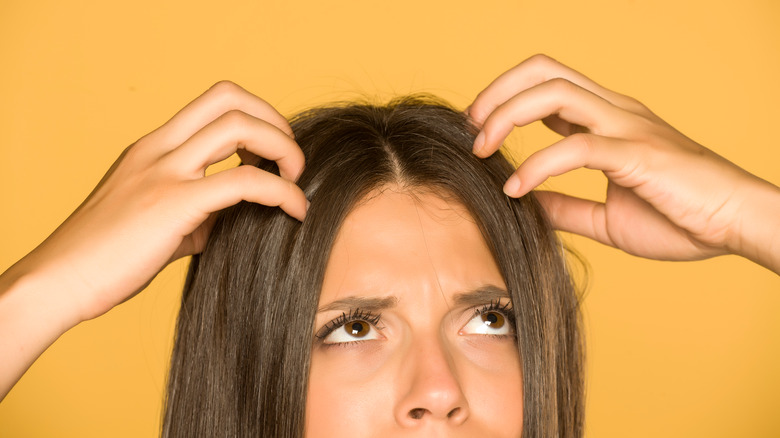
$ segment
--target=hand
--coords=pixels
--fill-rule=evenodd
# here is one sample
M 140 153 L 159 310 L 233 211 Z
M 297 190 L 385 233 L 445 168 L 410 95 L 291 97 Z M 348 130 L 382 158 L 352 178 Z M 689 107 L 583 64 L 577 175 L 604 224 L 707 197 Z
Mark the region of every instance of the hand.
M 202 251 L 214 219 L 212 213 L 244 200 L 281 208 L 296 219 L 304 220 L 307 203 L 302 191 L 293 183 L 303 170 L 304 157 L 286 120 L 266 102 L 230 82 L 220 82 L 188 105 L 165 124 L 126 149 L 85 202 L 39 247 L 20 263 L 27 269 L 47 273 L 69 294 L 82 320 L 97 317 L 132 296 L 149 283 L 158 272 L 172 260 Z M 281 178 L 247 164 L 204 177 L 206 167 L 229 156 L 238 151 L 245 162 L 258 156 L 276 161 L 280 169 Z
M 0 379 L 0 401 L 40 354 L 64 332 L 84 320 L 99 316 L 143 289 L 164 266 L 177 258 L 202 251 L 214 219 L 213 213 L 243 200 L 281 208 L 296 219 L 303 220 L 308 205 L 302 190 L 294 184 L 303 169 L 304 157 L 286 120 L 267 103 L 230 82 L 220 82 L 189 104 L 165 124 L 126 149 L 82 205 L 42 244 L 0 276 Z M 280 177 L 246 165 L 205 176 L 206 167 L 237 152 L 244 162 L 256 162 L 260 156 L 277 162 Z
M 643 257 L 670 260 L 696 260 L 730 252 L 744 255 L 775 270 L 779 269 L 780 221 L 765 213 L 780 211 L 779 188 L 748 173 L 680 133 L 635 99 L 605 89 L 581 74 L 543 55 L 537 55 L 523 62 L 499 77 L 480 94 L 466 112 L 481 129 L 474 146 L 475 153 L 482 158 L 494 153 L 515 126 L 523 126 L 538 120 L 565 138 L 529 156 L 506 183 L 504 189 L 509 196 L 520 197 L 551 177 L 582 167 L 601 170 L 608 179 L 606 202 L 599 203 L 554 192 L 536 192 L 556 229 L 579 234 Z M 751 230 L 745 229 L 748 223 L 761 226 Z

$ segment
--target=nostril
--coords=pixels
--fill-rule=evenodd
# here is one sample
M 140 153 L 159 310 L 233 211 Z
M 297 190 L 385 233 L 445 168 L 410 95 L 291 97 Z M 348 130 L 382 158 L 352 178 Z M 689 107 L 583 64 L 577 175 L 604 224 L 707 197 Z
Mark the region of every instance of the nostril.
M 423 408 L 417 408 L 410 410 L 408 414 L 410 418 L 417 420 L 422 418 L 428 410 Z M 451 418 L 455 416 L 460 412 L 460 408 L 456 407 L 447 414 L 447 418 Z
M 423 416 L 426 410 L 422 408 L 414 408 L 416 409 L 412 409 L 409 413 L 409 416 L 413 419 L 421 419 Z

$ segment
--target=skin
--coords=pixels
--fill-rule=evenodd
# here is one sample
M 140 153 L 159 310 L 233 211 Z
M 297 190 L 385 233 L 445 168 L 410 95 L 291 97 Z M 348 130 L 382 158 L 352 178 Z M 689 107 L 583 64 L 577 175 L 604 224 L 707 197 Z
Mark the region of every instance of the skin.
M 315 324 L 315 333 L 343 313 L 351 314 L 355 307 L 347 304 L 331 310 L 332 303 L 347 298 L 393 299 L 394 305 L 381 311 L 381 320 L 365 336 L 357 337 L 344 332 L 343 324 L 329 336 L 314 341 L 307 408 L 306 437 L 311 438 L 341 436 L 382 437 L 422 436 L 429 437 L 519 437 L 522 429 L 522 384 L 520 358 L 509 322 L 501 329 L 492 329 L 493 336 L 477 333 L 474 327 L 484 323 L 474 310 L 490 304 L 490 298 L 468 304 L 456 302 L 455 296 L 487 285 L 505 289 L 505 283 L 490 252 L 473 220 L 463 207 L 428 193 L 408 193 L 391 186 L 375 193 L 348 215 L 338 235 L 326 271 Z M 499 302 L 509 303 L 508 295 Z
M 606 201 L 601 203 L 552 192 L 536 192 L 556 229 L 576 233 L 641 257 L 664 260 L 697 260 L 730 253 L 741 255 L 780 274 L 780 189 L 740 168 L 679 132 L 635 99 L 604 88 L 580 73 L 545 55 L 535 55 L 500 76 L 478 95 L 466 112 L 481 130 L 475 142 L 474 153 L 482 158 L 494 153 L 512 130 L 538 120 L 564 137 L 559 141 L 529 156 L 506 183 L 503 190 L 510 196 L 520 197 L 550 178 L 582 167 L 602 171 L 607 179 Z
M 201 251 L 210 231 L 214 212 L 243 200 L 280 207 L 293 217 L 304 219 L 308 201 L 294 183 L 305 162 L 286 120 L 271 105 L 231 82 L 220 82 L 182 109 L 170 121 L 127 148 L 83 204 L 42 244 L 0 276 L 0 400 L 42 352 L 66 331 L 81 322 L 103 314 L 141 291 L 168 262 Z M 780 189 L 738 167 L 680 133 L 635 99 L 606 89 L 580 73 L 544 55 L 533 56 L 503 74 L 480 93 L 466 112 L 481 130 L 473 148 L 476 155 L 483 158 L 495 152 L 512 129 L 540 120 L 563 138 L 531 156 L 520 165 L 503 189 L 510 196 L 522 196 L 552 176 L 582 167 L 601 170 L 607 179 L 607 202 L 601 203 L 552 192 L 538 192 L 538 197 L 556 229 L 580 234 L 639 256 L 667 260 L 696 260 L 723 254 L 738 254 L 780 274 Z M 250 164 L 259 156 L 277 161 L 282 176 L 270 175 L 248 165 L 205 176 L 205 168 L 235 152 Z
M 303 169 L 304 157 L 286 120 L 266 102 L 230 82 L 219 82 L 184 108 L 164 125 L 140 139 L 125 150 L 86 200 L 58 229 L 33 251 L 0 276 L 0 358 L 0 399 L 4 396 L 39 355 L 64 332 L 81 322 L 99 316 L 138 293 L 172 260 L 202 251 L 213 223 L 213 213 L 244 200 L 281 208 L 292 216 L 303 220 L 308 203 L 302 191 L 293 182 Z M 260 156 L 277 161 L 282 177 L 264 172 L 253 166 L 241 166 L 205 177 L 205 168 L 235 153 L 250 163 Z

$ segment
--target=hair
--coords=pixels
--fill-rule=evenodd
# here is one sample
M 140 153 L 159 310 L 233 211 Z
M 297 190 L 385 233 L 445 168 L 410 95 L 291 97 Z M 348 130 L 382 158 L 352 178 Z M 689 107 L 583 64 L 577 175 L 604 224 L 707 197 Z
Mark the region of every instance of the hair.
M 344 218 L 372 191 L 392 184 L 412 193 L 427 192 L 462 203 L 472 215 L 496 261 L 512 298 L 523 379 L 523 437 L 581 437 L 584 411 L 583 357 L 578 298 L 567 270 L 562 246 L 533 193 L 516 200 L 503 194 L 502 185 L 515 168 L 499 153 L 483 160 L 470 153 L 477 131 L 464 115 L 433 97 L 417 96 L 396 99 L 383 106 L 356 102 L 306 110 L 291 119 L 294 135 L 306 158 L 306 166 L 297 183 L 312 203 L 302 224 L 277 208 L 243 202 L 220 213 L 203 253 L 193 256 L 183 293 L 169 375 L 162 430 L 164 437 L 223 436 L 304 437 L 306 396 L 316 309 L 330 251 Z M 275 162 L 264 160 L 257 167 L 278 174 Z

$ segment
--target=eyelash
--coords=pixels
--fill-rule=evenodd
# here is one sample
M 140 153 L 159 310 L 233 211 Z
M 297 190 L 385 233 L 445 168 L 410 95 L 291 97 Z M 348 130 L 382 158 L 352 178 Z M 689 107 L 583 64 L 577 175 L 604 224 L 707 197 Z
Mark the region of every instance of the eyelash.
M 314 336 L 321 342 L 326 338 L 335 330 L 353 321 L 365 321 L 369 323 L 378 330 L 383 329 L 378 326 L 381 321 L 381 313 L 379 314 L 357 308 L 358 309 L 352 309 L 347 313 L 343 313 L 338 317 L 325 324 Z M 515 318 L 511 302 L 501 305 L 500 300 L 494 300 L 489 303 L 475 309 L 471 318 L 493 311 L 501 312 L 507 319 L 507 321 L 514 329 L 515 325 Z M 322 344 L 326 346 L 338 346 L 344 344 L 355 344 L 364 342 L 360 340 L 346 343 Z M 491 337 L 502 337 L 507 335 L 483 335 Z
M 501 313 L 506 318 L 508 323 L 514 332 L 516 326 L 516 320 L 511 302 L 507 302 L 503 305 L 501 305 L 500 300 L 494 300 L 480 308 L 476 308 L 471 318 L 473 318 L 492 311 Z M 498 335 L 490 334 L 488 335 L 482 335 L 494 338 L 499 338 L 509 336 L 507 335 Z M 514 333 L 510 336 L 515 336 Z
M 484 305 L 480 308 L 476 308 L 471 318 L 492 311 L 496 311 L 500 312 L 510 320 L 514 325 L 514 316 L 513 307 L 511 302 L 507 302 L 503 305 L 501 305 L 500 300 L 494 300 L 489 303 Z
M 335 330 L 348 323 L 359 320 L 368 322 L 379 330 L 382 330 L 378 326 L 381 319 L 381 314 L 374 314 L 373 312 L 364 310 L 359 308 L 355 309 L 351 309 L 349 313 L 343 313 L 338 317 L 325 324 L 314 336 L 320 341 L 323 340 Z M 363 342 L 361 341 L 355 341 L 352 343 Z M 340 345 L 338 344 L 326 344 L 329 345 Z

